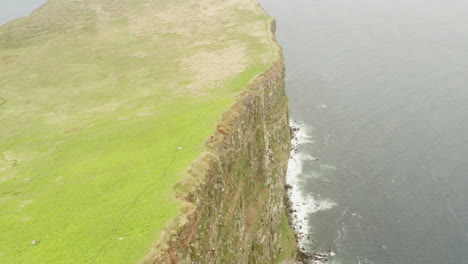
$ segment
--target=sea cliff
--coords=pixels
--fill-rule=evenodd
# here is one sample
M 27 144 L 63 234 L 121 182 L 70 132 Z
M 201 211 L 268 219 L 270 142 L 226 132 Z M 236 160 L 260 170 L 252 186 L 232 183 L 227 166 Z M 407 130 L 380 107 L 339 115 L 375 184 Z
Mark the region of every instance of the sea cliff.
M 295 240 L 283 208 L 284 180 L 289 153 L 288 104 L 284 89 L 284 65 L 280 48 L 274 38 L 274 23 L 255 1 L 247 0 L 163 0 L 151 1 L 129 0 L 51 0 L 27 17 L 0 26 L 0 219 L 0 262 L 15 264 L 30 263 L 107 263 L 118 264 L 139 263 L 275 263 L 290 258 L 295 252 Z
M 276 263 L 286 259 L 291 259 L 295 253 L 294 237 L 288 226 L 283 203 L 285 179 L 290 150 L 290 140 L 288 102 L 285 92 L 284 62 L 282 56 L 267 71 L 260 75 L 240 94 L 232 108 L 223 115 L 215 133 L 206 143 L 206 150 L 198 160 L 188 169 L 188 177 L 177 187 L 179 197 L 187 203 L 184 213 L 166 229 L 162 239 L 143 263 Z M 274 32 L 275 24 L 272 20 L 270 28 Z

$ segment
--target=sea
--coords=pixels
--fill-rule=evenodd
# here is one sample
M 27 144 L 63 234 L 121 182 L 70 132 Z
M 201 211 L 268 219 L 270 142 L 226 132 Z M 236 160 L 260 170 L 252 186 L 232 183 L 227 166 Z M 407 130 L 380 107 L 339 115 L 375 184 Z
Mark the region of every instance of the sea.
M 327 257 L 328 263 L 353 264 L 468 264 L 468 0 L 259 0 L 260 5 L 277 20 L 277 40 L 283 48 L 286 66 L 286 89 L 290 100 L 291 125 L 298 128 L 287 175 L 294 212 L 292 219 L 300 237 L 298 246 L 310 254 L 318 253 Z M 310 263 L 323 263 L 316 259 Z

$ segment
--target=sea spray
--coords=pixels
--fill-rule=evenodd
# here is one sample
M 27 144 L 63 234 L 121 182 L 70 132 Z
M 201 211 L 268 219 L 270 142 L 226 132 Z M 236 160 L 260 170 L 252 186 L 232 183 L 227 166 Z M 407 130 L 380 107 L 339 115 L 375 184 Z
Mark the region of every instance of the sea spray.
M 288 163 L 288 169 L 286 179 L 288 187 L 289 209 L 292 226 L 296 234 L 299 250 L 308 257 L 307 263 L 318 264 L 328 262 L 330 257 L 335 256 L 331 250 L 324 253 L 312 253 L 307 251 L 312 247 L 311 228 L 307 220 L 310 215 L 317 212 L 333 208 L 336 204 L 329 200 L 320 200 L 316 199 L 310 194 L 305 194 L 301 187 L 303 181 L 310 177 L 303 174 L 303 166 L 305 162 L 315 161 L 319 161 L 319 159 L 301 151 L 301 145 L 314 144 L 312 137 L 309 133 L 310 129 L 304 123 L 293 120 L 290 120 L 292 137 L 291 143 L 292 147 L 290 159 Z

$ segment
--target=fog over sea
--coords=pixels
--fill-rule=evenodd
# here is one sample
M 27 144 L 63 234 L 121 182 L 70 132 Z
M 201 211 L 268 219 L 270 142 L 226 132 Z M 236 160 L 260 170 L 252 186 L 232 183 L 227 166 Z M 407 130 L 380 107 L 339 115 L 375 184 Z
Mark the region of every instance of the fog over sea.
M 287 72 L 287 91 L 291 105 L 291 117 L 299 127 L 298 150 L 290 164 L 288 180 L 294 187 L 294 199 L 305 237 L 301 243 L 309 252 L 334 251 L 332 263 L 351 264 L 357 263 L 394 264 L 468 264 L 468 0 L 259 0 L 260 4 L 277 20 L 277 38 L 284 50 Z
M 0 25 L 4 24 L 11 21 L 28 15 L 37 8 L 44 4 L 48 0 L 0 0 Z

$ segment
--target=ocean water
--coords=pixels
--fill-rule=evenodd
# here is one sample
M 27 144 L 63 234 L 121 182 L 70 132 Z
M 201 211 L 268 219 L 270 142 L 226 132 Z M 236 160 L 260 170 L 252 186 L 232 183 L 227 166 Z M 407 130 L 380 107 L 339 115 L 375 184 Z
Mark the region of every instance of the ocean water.
M 260 4 L 277 20 L 277 38 L 284 50 L 287 72 L 287 92 L 290 99 L 293 124 L 300 128 L 296 143 L 297 147 L 289 166 L 288 182 L 292 185 L 296 227 L 303 234 L 300 245 L 309 253 L 333 251 L 335 255 L 330 262 L 345 264 L 364 263 L 387 264 L 468 264 L 468 0 L 259 0 Z
M 32 11 L 44 4 L 48 0 L 0 0 L 0 25 L 4 24 L 13 20 L 19 18 L 29 15 Z

